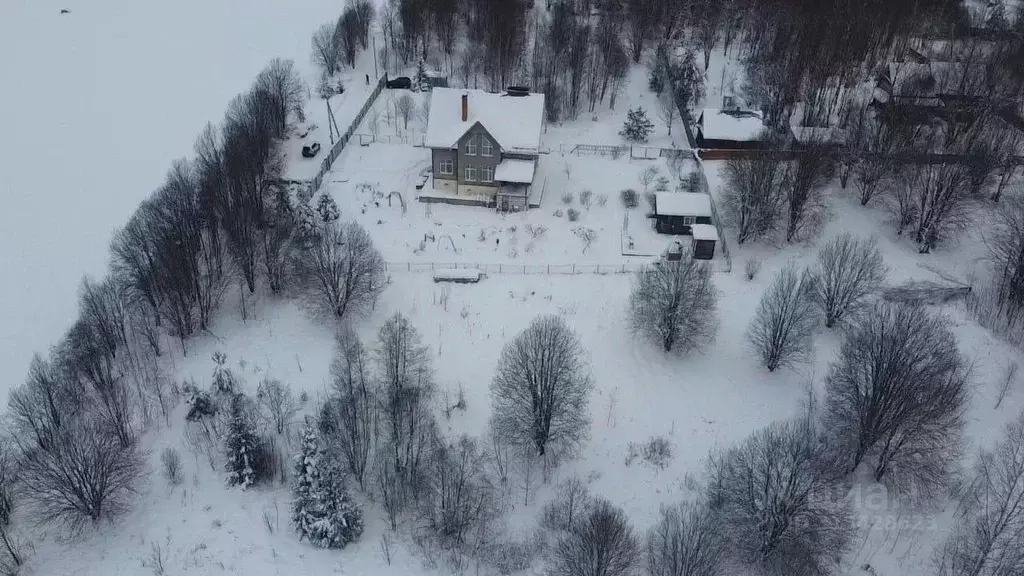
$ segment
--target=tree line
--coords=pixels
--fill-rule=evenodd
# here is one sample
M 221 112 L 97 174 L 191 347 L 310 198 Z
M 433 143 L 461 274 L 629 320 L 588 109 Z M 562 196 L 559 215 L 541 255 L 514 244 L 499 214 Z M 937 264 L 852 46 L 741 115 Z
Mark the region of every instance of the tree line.
M 308 193 L 283 184 L 281 144 L 303 118 L 307 89 L 291 60 L 273 59 L 257 76 L 250 89 L 232 100 L 220 125 L 208 124 L 196 140 L 192 157 L 174 161 L 162 183 L 112 236 L 109 274 L 100 280 L 84 278 L 80 287 L 78 318 L 50 352 L 34 356 L 24 383 L 11 389 L 3 441 L 3 539 L 7 544 L 3 562 L 21 565 L 26 543 L 6 531 L 13 502 L 25 505 L 27 517 L 41 525 L 74 533 L 124 511 L 147 472 L 147 456 L 137 443 L 140 432 L 162 420 L 169 426 L 171 412 L 184 396 L 189 398 L 191 419 L 220 407 L 221 424 L 190 431 L 191 445 L 232 452 L 231 481 L 247 486 L 261 470 L 282 471 L 279 451 L 262 435 L 252 434 L 252 421 L 275 422 L 269 427 L 280 435 L 296 404 L 286 386 L 275 381 L 262 382 L 255 401 L 239 394 L 220 356 L 214 380 L 223 394 L 216 398 L 168 381 L 160 363 L 176 340 L 182 354 L 188 354 L 188 340 L 208 330 L 232 287 L 237 287 L 243 320 L 247 319 L 249 295 L 263 290 L 275 295 L 299 298 L 313 312 L 340 321 L 369 307 L 384 285 L 383 262 L 364 229 L 352 222 L 343 222 L 332 198 L 325 192 L 314 205 Z M 360 21 L 353 34 L 365 40 L 372 12 L 356 7 Z M 174 455 L 163 455 L 164 467 L 176 468 Z

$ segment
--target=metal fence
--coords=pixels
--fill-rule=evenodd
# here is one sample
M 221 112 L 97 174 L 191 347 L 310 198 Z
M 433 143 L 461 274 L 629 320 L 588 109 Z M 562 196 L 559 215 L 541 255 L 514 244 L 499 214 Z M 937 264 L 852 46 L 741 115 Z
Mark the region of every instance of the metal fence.
M 371 134 L 358 133 L 353 135 L 361 146 L 365 146 L 376 143 L 383 144 L 405 144 L 420 147 L 424 146 L 425 135 L 421 134 L 407 135 Z
M 385 262 L 385 269 L 389 272 L 430 272 L 438 270 L 461 269 L 475 269 L 487 274 L 537 275 L 629 274 L 644 269 L 651 264 L 642 262 L 611 264 L 504 264 L 426 262 Z
M 377 84 L 341 138 L 337 140 L 321 163 L 321 167 L 317 174 L 312 180 L 310 184 L 311 190 L 314 194 L 321 187 L 323 180 L 340 154 L 348 143 L 354 132 L 377 97 L 384 87 L 386 80 L 386 76 L 382 76 L 378 81 Z
M 693 152 L 685 149 L 668 148 L 634 145 L 627 146 L 582 144 L 560 144 L 559 149 L 560 154 L 581 156 L 586 155 L 609 157 L 617 159 L 628 155 L 631 159 L 648 159 L 652 160 L 660 158 L 683 157 L 694 157 Z

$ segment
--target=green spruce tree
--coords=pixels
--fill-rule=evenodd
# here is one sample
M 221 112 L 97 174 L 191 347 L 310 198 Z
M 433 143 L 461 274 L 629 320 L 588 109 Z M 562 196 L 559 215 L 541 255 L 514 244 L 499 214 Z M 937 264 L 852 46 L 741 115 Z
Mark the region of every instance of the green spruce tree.
M 231 407 L 231 415 L 228 430 L 228 437 L 226 442 L 228 482 L 229 486 L 241 486 L 244 490 L 255 482 L 255 475 L 252 465 L 252 458 L 257 441 L 255 429 L 246 412 L 245 405 L 246 397 L 242 394 L 236 394 L 232 400 Z
M 645 110 L 641 107 L 630 109 L 627 114 L 627 118 L 619 134 L 624 137 L 627 141 L 634 142 L 646 142 L 654 127 L 653 123 L 648 119 Z

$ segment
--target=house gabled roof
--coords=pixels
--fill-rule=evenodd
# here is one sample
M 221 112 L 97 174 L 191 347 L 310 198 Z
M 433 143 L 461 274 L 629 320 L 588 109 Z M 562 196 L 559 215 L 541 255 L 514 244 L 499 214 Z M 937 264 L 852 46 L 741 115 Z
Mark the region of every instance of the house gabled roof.
M 480 90 L 469 90 L 445 88 L 436 88 L 432 91 L 426 135 L 424 145 L 431 148 L 455 148 L 468 130 L 478 123 L 493 136 L 503 153 L 539 154 L 540 141 L 543 124 L 544 95 L 532 93 L 524 96 L 513 96 L 503 93 L 491 93 Z M 462 94 L 468 94 L 468 113 L 466 121 L 462 120 Z
M 655 197 L 655 213 L 659 216 L 712 216 L 710 198 L 707 194 L 699 193 L 675 192 L 656 192 Z

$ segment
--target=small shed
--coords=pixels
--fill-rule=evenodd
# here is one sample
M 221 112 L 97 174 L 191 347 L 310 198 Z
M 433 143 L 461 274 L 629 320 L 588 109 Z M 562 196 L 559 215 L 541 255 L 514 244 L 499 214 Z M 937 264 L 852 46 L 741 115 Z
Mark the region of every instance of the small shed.
M 691 226 L 693 240 L 692 247 L 693 258 L 703 260 L 711 260 L 714 256 L 716 244 L 719 238 L 715 226 L 708 224 L 695 224 Z
M 694 224 L 712 224 L 712 217 L 710 197 L 706 194 L 700 193 L 659 192 L 655 194 L 655 228 L 658 233 L 678 235 L 690 235 Z

